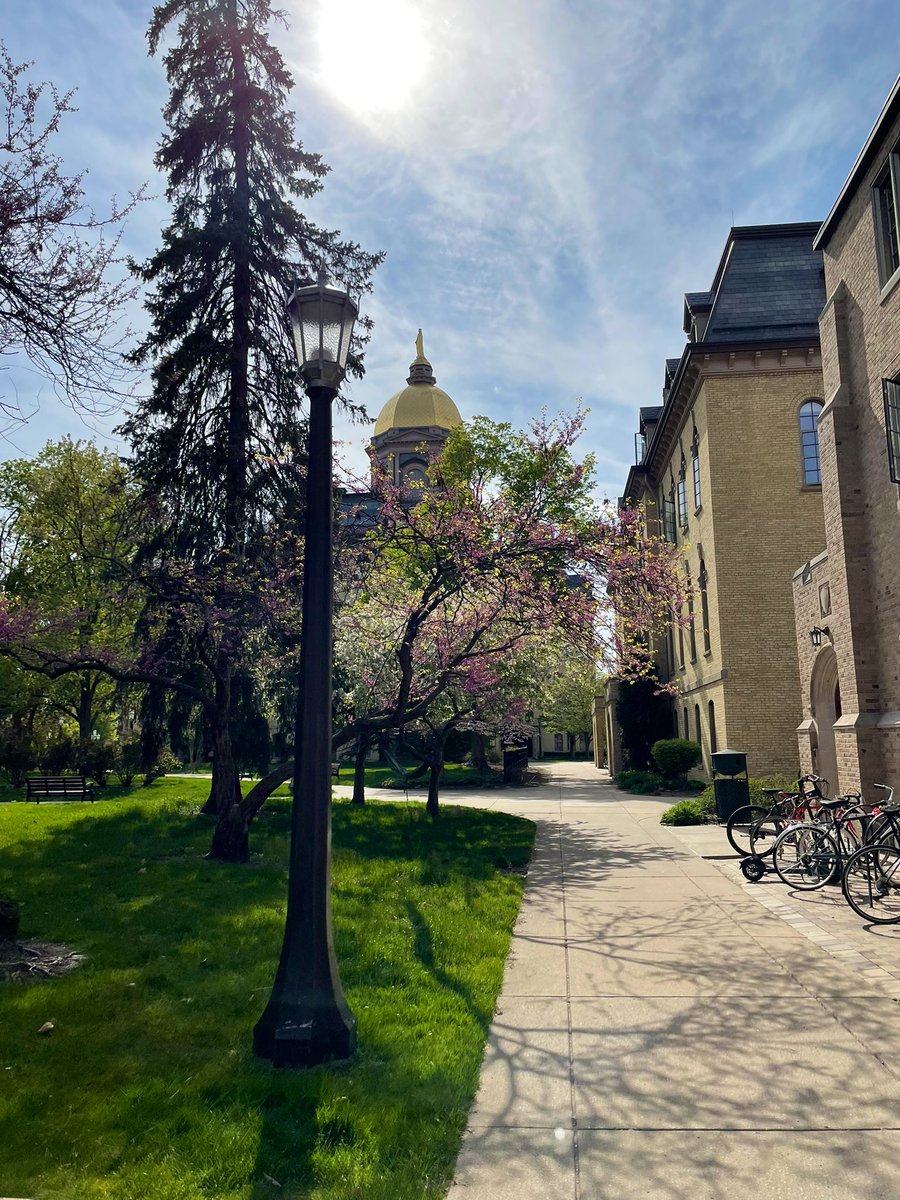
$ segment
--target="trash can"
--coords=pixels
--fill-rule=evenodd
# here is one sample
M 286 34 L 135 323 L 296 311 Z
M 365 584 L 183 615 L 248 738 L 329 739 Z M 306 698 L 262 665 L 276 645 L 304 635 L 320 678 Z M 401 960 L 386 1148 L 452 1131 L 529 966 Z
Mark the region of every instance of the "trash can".
M 747 775 L 747 761 L 746 754 L 725 749 L 712 754 L 711 758 L 717 817 L 720 822 L 726 822 L 736 810 L 750 803 L 749 782 Z

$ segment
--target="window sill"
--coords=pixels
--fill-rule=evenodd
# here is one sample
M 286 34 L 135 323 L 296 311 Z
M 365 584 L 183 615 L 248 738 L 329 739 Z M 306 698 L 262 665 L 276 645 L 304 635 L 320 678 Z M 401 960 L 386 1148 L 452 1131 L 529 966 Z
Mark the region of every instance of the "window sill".
M 694 511 L 694 515 L 697 516 L 701 514 L 702 510 L 702 504 L 695 507 Z
M 713 655 L 713 653 L 711 649 L 710 650 L 706 650 L 704 653 L 704 658 L 707 659 L 711 659 Z
M 800 487 L 801 492 L 821 492 L 822 487 L 821 483 L 802 483 Z
M 880 304 L 884 304 L 895 290 L 900 280 L 900 268 L 898 268 L 881 288 L 880 297 Z

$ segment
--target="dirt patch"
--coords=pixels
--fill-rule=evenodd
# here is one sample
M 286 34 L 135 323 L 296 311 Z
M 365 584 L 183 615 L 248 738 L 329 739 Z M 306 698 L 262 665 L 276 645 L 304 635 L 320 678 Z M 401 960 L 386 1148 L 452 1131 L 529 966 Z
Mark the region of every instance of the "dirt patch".
M 63 943 L 35 942 L 0 942 L 0 984 L 50 979 L 62 976 L 77 968 L 84 961 L 85 956 L 68 948 Z

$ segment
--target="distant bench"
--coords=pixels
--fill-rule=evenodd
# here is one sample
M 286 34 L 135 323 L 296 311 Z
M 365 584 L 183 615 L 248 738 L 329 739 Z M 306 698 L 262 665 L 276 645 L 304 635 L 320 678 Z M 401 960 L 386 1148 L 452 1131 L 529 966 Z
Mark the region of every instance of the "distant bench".
M 77 799 L 94 801 L 94 784 L 89 782 L 85 776 L 26 776 L 26 801 L 34 799 L 37 804 L 42 799 Z
M 332 761 L 331 766 L 331 775 L 334 780 L 339 780 L 340 776 L 340 769 L 341 765 L 340 761 Z

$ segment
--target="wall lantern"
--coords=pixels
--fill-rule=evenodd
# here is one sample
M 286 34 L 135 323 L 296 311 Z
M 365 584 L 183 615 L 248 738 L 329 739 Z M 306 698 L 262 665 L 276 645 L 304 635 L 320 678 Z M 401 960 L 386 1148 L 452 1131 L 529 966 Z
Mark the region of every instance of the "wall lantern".
M 822 644 L 823 636 L 830 636 L 830 631 L 829 627 L 822 627 L 814 626 L 809 632 L 809 636 L 812 648 L 816 650 L 820 648 Z

